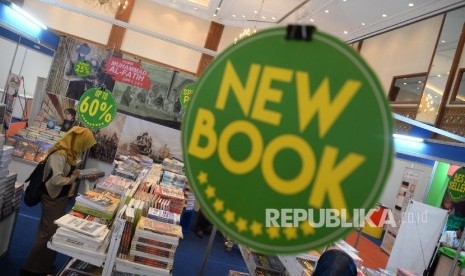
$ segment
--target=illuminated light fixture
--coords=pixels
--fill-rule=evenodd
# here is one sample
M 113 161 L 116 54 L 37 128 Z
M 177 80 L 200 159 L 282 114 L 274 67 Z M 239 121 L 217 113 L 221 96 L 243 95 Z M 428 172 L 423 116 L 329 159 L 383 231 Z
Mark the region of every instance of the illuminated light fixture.
M 46 26 L 31 15 L 25 11 L 23 9 L 12 3 L 11 4 L 11 8 L 28 20 L 34 24 L 45 30 L 47 29 L 47 26 Z
M 409 7 L 413 7 L 415 5 L 413 3 L 409 3 L 408 5 Z
M 445 43 L 445 40 L 441 40 L 441 43 Z
M 328 10 L 323 11 L 326 13 L 327 13 L 331 12 Z
M 310 20 L 310 22 L 314 22 L 315 21 L 312 17 Z
M 82 0 L 87 3 L 97 5 L 103 8 L 104 10 L 113 12 L 117 11 L 120 6 L 124 11 L 128 6 L 130 1 L 126 0 Z M 175 2 L 177 1 L 173 0 L 172 3 L 177 3 Z
M 360 24 L 363 26 L 367 25 L 363 22 Z
M 246 28 L 240 33 L 238 37 L 234 38 L 234 44 L 236 44 L 239 40 L 252 35 L 256 33 L 257 31 L 257 21 L 255 21 L 255 26 L 252 30 L 252 28 Z M 256 10 L 254 10 L 254 13 L 259 15 L 256 17 L 260 17 L 262 11 L 263 5 L 265 0 L 262 0 L 257 14 Z M 265 19 L 266 19 L 265 15 L 260 18 Z M 245 18 L 245 15 L 242 15 L 243 18 Z M 254 17 L 255 19 L 255 16 Z
M 406 135 L 397 134 L 393 134 L 393 137 L 397 139 L 401 139 L 411 141 L 420 143 L 424 142 L 424 138 L 420 138 Z
M 343 31 L 344 34 L 348 34 L 348 31 Z
M 382 17 L 385 17 L 383 18 L 387 17 L 387 14 L 382 14 Z
M 236 18 L 236 15 L 234 14 L 231 16 L 234 18 Z
M 275 18 L 273 15 L 272 20 L 276 20 L 276 16 Z

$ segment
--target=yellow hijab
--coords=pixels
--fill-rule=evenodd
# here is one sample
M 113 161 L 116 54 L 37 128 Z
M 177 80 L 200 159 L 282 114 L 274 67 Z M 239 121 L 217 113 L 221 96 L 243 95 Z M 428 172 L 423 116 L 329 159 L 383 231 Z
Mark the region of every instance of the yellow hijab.
M 93 135 L 92 131 L 87 128 L 77 126 L 73 126 L 58 142 L 56 142 L 49 151 L 49 155 L 53 151 L 67 157 L 67 162 L 71 165 L 76 165 L 77 161 L 77 156 L 97 143 Z M 73 136 L 75 136 L 75 140 L 73 144 Z

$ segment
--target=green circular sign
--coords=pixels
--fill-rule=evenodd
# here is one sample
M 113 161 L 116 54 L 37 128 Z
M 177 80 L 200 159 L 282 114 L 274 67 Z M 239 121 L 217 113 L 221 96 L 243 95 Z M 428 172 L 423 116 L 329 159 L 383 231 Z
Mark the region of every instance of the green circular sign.
M 463 167 L 457 170 L 456 170 L 451 178 L 448 186 L 448 190 L 452 201 L 459 201 L 465 199 L 465 168 Z
M 100 129 L 106 126 L 111 123 L 115 116 L 117 108 L 116 107 L 116 102 L 113 95 L 110 91 L 106 89 L 96 88 L 91 88 L 84 93 L 81 97 L 78 104 L 78 114 L 81 121 L 88 127 L 92 129 Z
M 74 70 L 75 74 L 81 77 L 86 77 L 90 75 L 91 74 L 92 66 L 90 62 L 86 61 L 77 61 L 74 66 Z
M 193 82 L 192 84 L 186 85 L 182 90 L 179 97 L 180 98 L 180 102 L 182 106 L 183 109 L 186 109 L 193 96 L 195 85 Z
M 276 254 L 288 254 L 319 248 L 344 237 L 356 226 L 360 225 L 365 215 L 376 203 L 381 193 L 390 170 L 393 152 L 391 112 L 382 88 L 374 73 L 355 51 L 334 37 L 315 31 L 311 41 L 286 40 L 284 27 L 263 31 L 241 41 L 225 50 L 207 69 L 196 84 L 196 92 L 187 111 L 182 131 L 182 142 L 186 173 L 203 212 L 222 232 L 241 243 L 262 252 Z

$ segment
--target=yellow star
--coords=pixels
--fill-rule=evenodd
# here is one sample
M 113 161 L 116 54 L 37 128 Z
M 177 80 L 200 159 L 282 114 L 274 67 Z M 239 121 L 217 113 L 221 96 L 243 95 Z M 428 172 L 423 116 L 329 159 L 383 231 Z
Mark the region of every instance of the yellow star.
M 286 239 L 289 240 L 293 239 L 297 239 L 297 228 L 291 227 L 286 227 L 284 231 L 285 236 L 286 234 Z
M 311 235 L 315 233 L 315 231 L 312 225 L 311 226 L 309 221 L 305 221 L 300 224 L 300 228 L 305 236 Z
M 224 209 L 224 202 L 222 200 L 218 199 L 216 199 L 213 205 L 213 208 L 214 206 L 216 212 L 222 212 Z
M 216 194 L 216 189 L 213 187 L 209 185 L 208 185 L 205 191 L 205 195 L 206 194 L 208 198 L 214 198 Z
M 253 221 L 252 225 L 251 225 L 250 229 L 252 232 L 252 233 L 254 236 L 261 235 L 263 231 L 262 229 L 263 225 L 262 224 L 257 222 L 258 221 Z
M 208 174 L 203 171 L 200 171 L 200 172 L 197 177 L 197 178 L 202 185 L 208 182 Z
M 228 209 L 227 209 L 224 215 L 224 219 L 225 219 L 227 223 L 231 223 L 235 221 L 235 213 L 232 211 Z
M 268 233 L 270 239 L 272 239 L 279 238 L 280 234 L 280 229 L 278 227 L 272 226 L 270 227 L 265 231 Z
M 239 217 L 237 222 L 236 225 L 237 228 L 239 232 L 242 232 L 247 230 L 247 220 L 243 219 L 244 218 Z

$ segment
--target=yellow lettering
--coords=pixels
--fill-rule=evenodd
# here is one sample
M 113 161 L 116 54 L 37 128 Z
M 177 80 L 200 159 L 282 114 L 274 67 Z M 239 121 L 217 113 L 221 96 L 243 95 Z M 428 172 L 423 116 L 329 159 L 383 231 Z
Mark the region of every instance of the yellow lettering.
M 244 115 L 244 116 L 248 117 L 250 110 L 252 102 L 253 97 L 255 93 L 256 84 L 257 84 L 261 68 L 261 66 L 253 63 L 250 67 L 246 85 L 244 87 L 232 63 L 229 60 L 226 64 L 225 70 L 221 84 L 219 89 L 218 96 L 215 106 L 217 109 L 222 110 L 225 108 L 226 103 L 228 99 L 229 92 L 232 91 L 235 96 Z
M 237 121 L 228 125 L 221 134 L 218 146 L 218 154 L 220 160 L 226 169 L 235 174 L 246 174 L 255 168 L 259 162 L 263 151 L 263 142 L 262 137 L 258 129 L 252 124 L 246 121 Z M 249 155 L 244 160 L 240 161 L 234 160 L 229 153 L 229 142 L 233 136 L 238 133 L 243 133 L 250 139 L 251 145 L 251 150 Z
M 188 154 L 201 159 L 206 159 L 210 157 L 214 152 L 216 148 L 217 140 L 217 136 L 215 130 L 214 131 L 215 119 L 213 113 L 208 110 L 201 108 L 199 108 L 194 124 L 190 141 L 188 147 Z M 201 140 L 202 136 L 204 138 L 203 142 L 201 146 Z
M 267 102 L 280 103 L 282 98 L 282 90 L 272 88 L 272 82 L 275 81 L 290 82 L 292 79 L 293 73 L 291 70 L 267 66 L 264 67 L 253 108 L 251 116 L 254 119 L 276 126 L 280 125 L 281 119 L 281 114 L 278 112 L 266 109 Z
M 297 99 L 299 118 L 299 128 L 301 132 L 303 132 L 316 114 L 319 113 L 318 119 L 319 137 L 323 138 L 346 107 L 361 86 L 361 82 L 352 80 L 347 80 L 339 91 L 333 101 L 330 100 L 330 94 L 329 79 L 325 78 L 316 90 L 313 96 L 311 96 L 309 75 L 306 72 L 298 71 L 296 73 Z
M 346 178 L 365 161 L 365 157 L 361 155 L 353 153 L 348 154 L 339 164 L 336 164 L 338 153 L 338 149 L 327 145 L 324 150 L 320 162 L 313 189 L 308 201 L 309 205 L 313 206 L 317 208 L 321 208 L 327 194 L 330 204 L 333 209 L 347 209 L 346 203 L 341 189 L 341 185 L 344 179 Z
M 189 101 L 189 96 L 184 96 L 184 98 L 183 102 L 185 103 Z
M 314 153 L 306 141 L 299 137 L 294 135 L 282 135 L 272 140 L 265 149 L 262 162 L 262 173 L 266 182 L 272 189 L 281 194 L 290 195 L 296 194 L 302 191 L 310 184 L 314 174 L 316 165 Z M 296 177 L 290 180 L 286 180 L 279 177 L 276 173 L 274 167 L 274 160 L 278 152 L 286 148 L 291 149 L 298 153 L 302 161 L 300 172 Z

